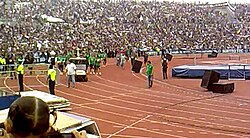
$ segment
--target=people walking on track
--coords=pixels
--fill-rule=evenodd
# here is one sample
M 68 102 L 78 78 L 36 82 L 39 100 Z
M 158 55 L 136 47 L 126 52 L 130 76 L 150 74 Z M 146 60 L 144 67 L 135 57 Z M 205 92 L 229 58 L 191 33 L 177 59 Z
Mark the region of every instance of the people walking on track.
M 120 57 L 120 66 L 123 70 L 125 68 L 124 65 L 125 67 L 126 58 L 125 54 L 122 53 Z
M 148 77 L 148 82 L 147 80 L 148 84 L 148 88 L 151 88 L 153 84 L 153 66 L 151 62 L 152 61 L 147 61 L 147 68 L 146 73 Z
M 70 80 L 72 82 L 72 86 L 74 89 L 75 85 L 75 75 L 76 65 L 71 61 L 69 61 L 65 69 L 66 69 L 66 79 L 68 89 L 70 86 Z

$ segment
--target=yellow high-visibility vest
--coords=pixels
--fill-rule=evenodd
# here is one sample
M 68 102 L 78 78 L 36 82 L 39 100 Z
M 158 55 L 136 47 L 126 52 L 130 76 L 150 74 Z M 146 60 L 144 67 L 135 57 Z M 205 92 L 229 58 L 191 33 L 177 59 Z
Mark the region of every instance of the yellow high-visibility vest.
M 2 58 L 2 64 L 5 65 L 6 65 L 6 59 L 4 58 Z
M 48 72 L 48 76 L 50 76 L 50 80 L 55 81 L 56 77 L 56 71 L 53 69 L 49 69 Z
M 17 74 L 24 74 L 24 66 L 22 65 L 18 65 L 17 70 Z
M 3 60 L 0 56 L 0 64 L 3 65 Z

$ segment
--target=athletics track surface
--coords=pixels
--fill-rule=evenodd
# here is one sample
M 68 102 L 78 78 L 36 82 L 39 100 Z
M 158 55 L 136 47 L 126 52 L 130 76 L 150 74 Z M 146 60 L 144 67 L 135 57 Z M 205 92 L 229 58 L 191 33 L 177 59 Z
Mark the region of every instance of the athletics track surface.
M 231 94 L 215 94 L 207 91 L 200 87 L 201 79 L 187 79 L 173 78 L 170 76 L 168 80 L 161 80 L 161 65 L 159 57 L 149 57 L 154 66 L 154 85 L 150 90 L 146 86 L 146 77 L 142 74 L 133 74 L 130 70 L 130 62 L 126 63 L 125 71 L 114 65 L 114 59 L 108 59 L 108 65 L 102 68 L 102 76 L 89 75 L 89 82 L 77 82 L 76 88 L 66 88 L 66 82 L 65 75 L 61 75 L 61 83 L 56 88 L 56 94 L 70 100 L 72 109 L 71 113 L 84 116 L 92 119 L 97 122 L 100 131 L 103 138 L 196 138 L 245 138 L 250 137 L 250 92 L 249 94 L 250 85 L 249 80 L 243 81 L 235 81 L 235 91 Z M 25 90 L 33 90 L 48 91 L 46 80 L 46 76 L 26 76 L 24 80 L 25 86 Z M 185 54 L 184 56 L 175 56 L 170 63 L 169 75 L 173 66 L 193 63 L 192 54 L 188 58 Z M 13 91 L 18 91 L 17 82 L 8 78 L 2 78 L 0 85 L 1 88 Z M 221 55 L 217 58 L 209 59 L 204 54 L 203 58 L 197 58 L 197 64 L 204 62 L 209 62 L 213 63 L 222 62 L 228 62 L 228 55 Z M 248 55 L 241 55 L 242 59 L 247 59 Z M 227 80 L 219 80 L 222 81 L 229 81 Z

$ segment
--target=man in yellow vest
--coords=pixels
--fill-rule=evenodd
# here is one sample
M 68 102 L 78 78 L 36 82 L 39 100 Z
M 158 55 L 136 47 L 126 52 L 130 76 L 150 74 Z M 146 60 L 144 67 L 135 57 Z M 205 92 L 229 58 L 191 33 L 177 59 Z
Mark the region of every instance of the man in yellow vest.
M 16 71 L 17 69 L 18 79 L 19 84 L 20 92 L 23 91 L 24 91 L 23 81 L 24 67 L 24 66 L 21 61 L 18 61 L 18 65 Z
M 55 95 L 55 87 L 56 75 L 56 71 L 57 70 L 53 69 L 53 65 L 50 65 L 49 68 L 48 73 L 49 87 L 50 94 Z

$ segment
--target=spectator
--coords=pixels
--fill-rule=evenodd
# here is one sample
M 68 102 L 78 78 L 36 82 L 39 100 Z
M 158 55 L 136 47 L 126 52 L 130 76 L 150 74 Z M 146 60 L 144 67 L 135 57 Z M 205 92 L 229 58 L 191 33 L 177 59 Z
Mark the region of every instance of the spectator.
M 5 122 L 5 127 L 8 134 L 13 136 L 14 137 L 28 137 L 45 136 L 48 131 L 50 127 L 49 120 L 50 115 L 49 112 L 50 112 L 47 104 L 41 100 L 37 98 L 33 97 L 21 97 L 11 104 L 9 111 L 8 116 Z
M 229 17 L 212 6 L 205 5 L 203 6 L 192 3 L 181 3 L 153 1 L 141 1 L 137 2 L 131 1 L 99 1 L 97 2 L 87 1 L 83 3 L 76 1 L 61 1 L 56 3 L 44 0 L 35 0 L 28 6 L 18 7 L 13 7 L 13 10 L 5 10 L 9 5 L 2 5 L 0 12 L 1 18 L 7 21 L 17 21 L 18 25 L 12 22 L 5 23 L 0 26 L 0 56 L 7 52 L 12 53 L 16 56 L 21 53 L 23 56 L 30 50 L 37 61 L 45 62 L 54 55 L 49 52 L 54 51 L 57 56 L 65 56 L 67 52 L 71 56 L 75 56 L 77 48 L 79 53 L 85 49 L 93 50 L 97 49 L 101 49 L 110 57 L 116 57 L 121 47 L 129 51 L 126 55 L 130 56 L 133 62 L 133 57 L 141 55 L 141 49 L 148 46 L 152 50 L 166 49 L 170 52 L 177 51 L 181 53 L 188 51 L 206 51 L 215 49 L 222 52 L 229 50 L 237 52 L 245 51 L 249 52 L 250 40 L 249 7 L 245 4 L 232 5 L 236 7 L 235 14 L 236 20 Z M 61 24 L 50 22 L 48 25 L 41 15 L 45 15 L 43 14 L 63 19 L 66 23 Z M 47 5 L 45 7 L 40 5 Z
M 55 130 L 51 128 L 50 120 L 50 115 L 51 113 L 54 117 L 54 122 L 56 122 L 56 116 L 55 112 L 50 112 L 48 105 L 45 102 L 38 98 L 29 96 L 25 96 L 18 99 L 11 104 L 6 121 L 4 123 L 4 129 L 5 127 L 4 133 L 0 138 L 13 138 L 11 137 L 20 138 L 38 138 L 36 137 L 43 138 L 49 138 L 50 134 L 50 133 L 54 133 Z M 73 133 L 76 137 L 77 138 L 86 138 L 86 134 L 80 135 L 80 133 L 75 131 Z

